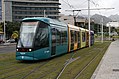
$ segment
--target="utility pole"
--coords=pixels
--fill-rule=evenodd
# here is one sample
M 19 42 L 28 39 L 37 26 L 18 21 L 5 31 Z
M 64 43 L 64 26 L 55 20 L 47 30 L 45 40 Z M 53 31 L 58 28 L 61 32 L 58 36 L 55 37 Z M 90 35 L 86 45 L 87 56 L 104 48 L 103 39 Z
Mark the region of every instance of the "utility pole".
M 5 1 L 3 1 L 3 9 L 4 7 L 3 11 L 3 15 L 4 21 L 3 19 L 4 25 L 4 39 L 3 39 L 5 43 L 6 41 L 6 34 L 5 30 L 6 32 L 5 23 Z
M 109 24 L 109 41 L 110 39 L 110 28 L 111 26 L 109 22 Z
M 73 14 L 74 22 L 74 26 L 76 26 L 76 18 L 74 14 L 74 10 L 73 9 Z
M 44 17 L 46 17 L 46 10 L 44 10 Z
M 101 32 L 102 36 L 101 41 L 103 44 L 103 17 L 102 20 L 102 25 Z
M 90 0 L 88 0 L 88 23 L 89 35 L 89 48 L 91 46 L 90 41 L 90 36 L 91 38 L 90 31 Z

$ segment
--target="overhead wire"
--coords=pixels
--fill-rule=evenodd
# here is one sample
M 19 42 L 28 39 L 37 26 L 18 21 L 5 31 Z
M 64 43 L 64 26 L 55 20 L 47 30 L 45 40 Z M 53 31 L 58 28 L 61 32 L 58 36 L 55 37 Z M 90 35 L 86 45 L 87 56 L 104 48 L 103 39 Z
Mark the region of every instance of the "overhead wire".
M 78 5 L 82 6 L 88 1 L 86 0 L 80 4 Z M 81 11 L 78 11 L 76 15 L 76 18 L 80 12 L 81 14 Z
M 69 0 L 67 0 L 67 3 L 71 6 L 69 7 L 74 8 L 74 6 L 69 3 Z
M 61 0 L 66 3 L 70 8 L 70 9 L 74 10 L 72 9 L 77 9 L 72 5 L 70 4 L 69 0 Z M 76 16 L 74 17 L 78 16 L 78 15 L 80 11 L 78 11 L 75 15 L 75 11 L 73 14 L 74 15 Z M 88 1 L 86 0 L 84 1 L 79 5 L 83 5 Z
M 64 2 L 72 9 L 76 8 L 74 6 L 70 4 L 69 0 L 61 0 Z M 101 6 L 99 4 L 94 1 L 96 0 L 90 0 L 91 3 L 96 7 Z M 85 4 L 88 0 L 84 0 L 80 5 L 81 6 Z M 79 12 L 80 14 L 81 12 L 81 15 L 85 16 L 83 15 L 82 12 L 78 11 L 75 16 L 75 17 L 78 16 Z M 99 9 L 98 11 L 101 16 L 102 14 L 100 10 Z M 102 0 L 97 0 L 100 1 Z
M 82 6 L 88 1 L 86 0 L 79 5 Z M 77 17 L 80 12 L 81 14 L 81 11 L 78 11 L 76 15 Z
M 64 2 L 71 8 L 69 9 L 74 9 L 74 6 L 69 3 L 69 0 L 63 1 L 65 0 L 61 0 Z M 74 13 L 73 11 L 73 15 L 74 17 Z
M 91 0 L 91 2 L 96 8 L 100 6 L 97 2 L 96 4 L 93 0 Z M 100 15 L 101 15 L 101 11 L 99 10 L 98 10 Z
M 80 7 L 83 6 L 86 2 L 87 4 L 87 0 L 86 0 L 78 5 L 80 5 Z M 79 6 L 78 7 L 79 9 Z
M 61 0 L 64 2 L 68 5 L 71 9 L 75 7 L 74 6 L 70 4 L 68 0 L 64 1 L 66 0 Z

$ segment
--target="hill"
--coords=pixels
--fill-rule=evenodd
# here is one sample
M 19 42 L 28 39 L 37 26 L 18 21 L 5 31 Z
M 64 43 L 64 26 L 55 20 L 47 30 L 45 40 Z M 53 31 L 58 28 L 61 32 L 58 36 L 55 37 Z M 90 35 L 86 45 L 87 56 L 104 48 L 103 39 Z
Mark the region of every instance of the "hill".
M 109 22 L 113 20 L 109 18 L 108 17 L 97 14 L 94 15 L 90 18 L 94 19 L 95 23 L 96 23 L 100 24 L 102 21 L 102 17 L 103 19 L 104 26 L 105 25 Z
M 114 21 L 118 21 L 119 23 L 119 15 L 117 13 L 116 15 L 112 15 L 108 17 Z

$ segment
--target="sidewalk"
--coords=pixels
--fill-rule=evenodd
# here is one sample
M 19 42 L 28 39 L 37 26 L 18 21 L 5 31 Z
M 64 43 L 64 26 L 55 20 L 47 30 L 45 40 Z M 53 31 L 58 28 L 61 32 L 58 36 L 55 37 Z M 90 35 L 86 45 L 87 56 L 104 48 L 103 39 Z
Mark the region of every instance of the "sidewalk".
M 0 43 L 0 48 L 6 47 L 7 46 L 16 45 L 16 43 L 2 43 L 1 45 Z
M 92 79 L 119 79 L 119 40 L 115 40 L 117 41 L 112 42 L 104 56 L 101 61 L 94 73 L 91 78 Z

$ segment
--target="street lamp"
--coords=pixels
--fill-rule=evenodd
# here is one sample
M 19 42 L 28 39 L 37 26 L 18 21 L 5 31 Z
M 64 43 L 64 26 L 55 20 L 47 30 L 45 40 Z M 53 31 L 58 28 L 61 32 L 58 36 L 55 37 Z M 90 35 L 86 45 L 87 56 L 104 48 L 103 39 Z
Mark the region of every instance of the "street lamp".
M 90 36 L 91 38 L 90 31 L 90 0 L 88 0 L 88 23 L 89 35 L 89 48 L 91 45 L 90 40 L 91 40 Z
M 109 22 L 109 41 L 110 39 L 110 32 L 111 24 Z
M 44 10 L 44 17 L 46 17 L 46 10 Z
M 101 41 L 103 44 L 103 35 L 104 37 L 103 32 L 103 17 L 102 19 L 102 23 L 101 34 L 102 36 Z
M 3 0 L 3 8 L 2 13 L 3 11 L 3 17 L 4 29 L 4 34 L 3 39 L 5 43 L 6 41 L 6 34 L 5 30 L 6 32 L 5 25 L 5 2 Z

